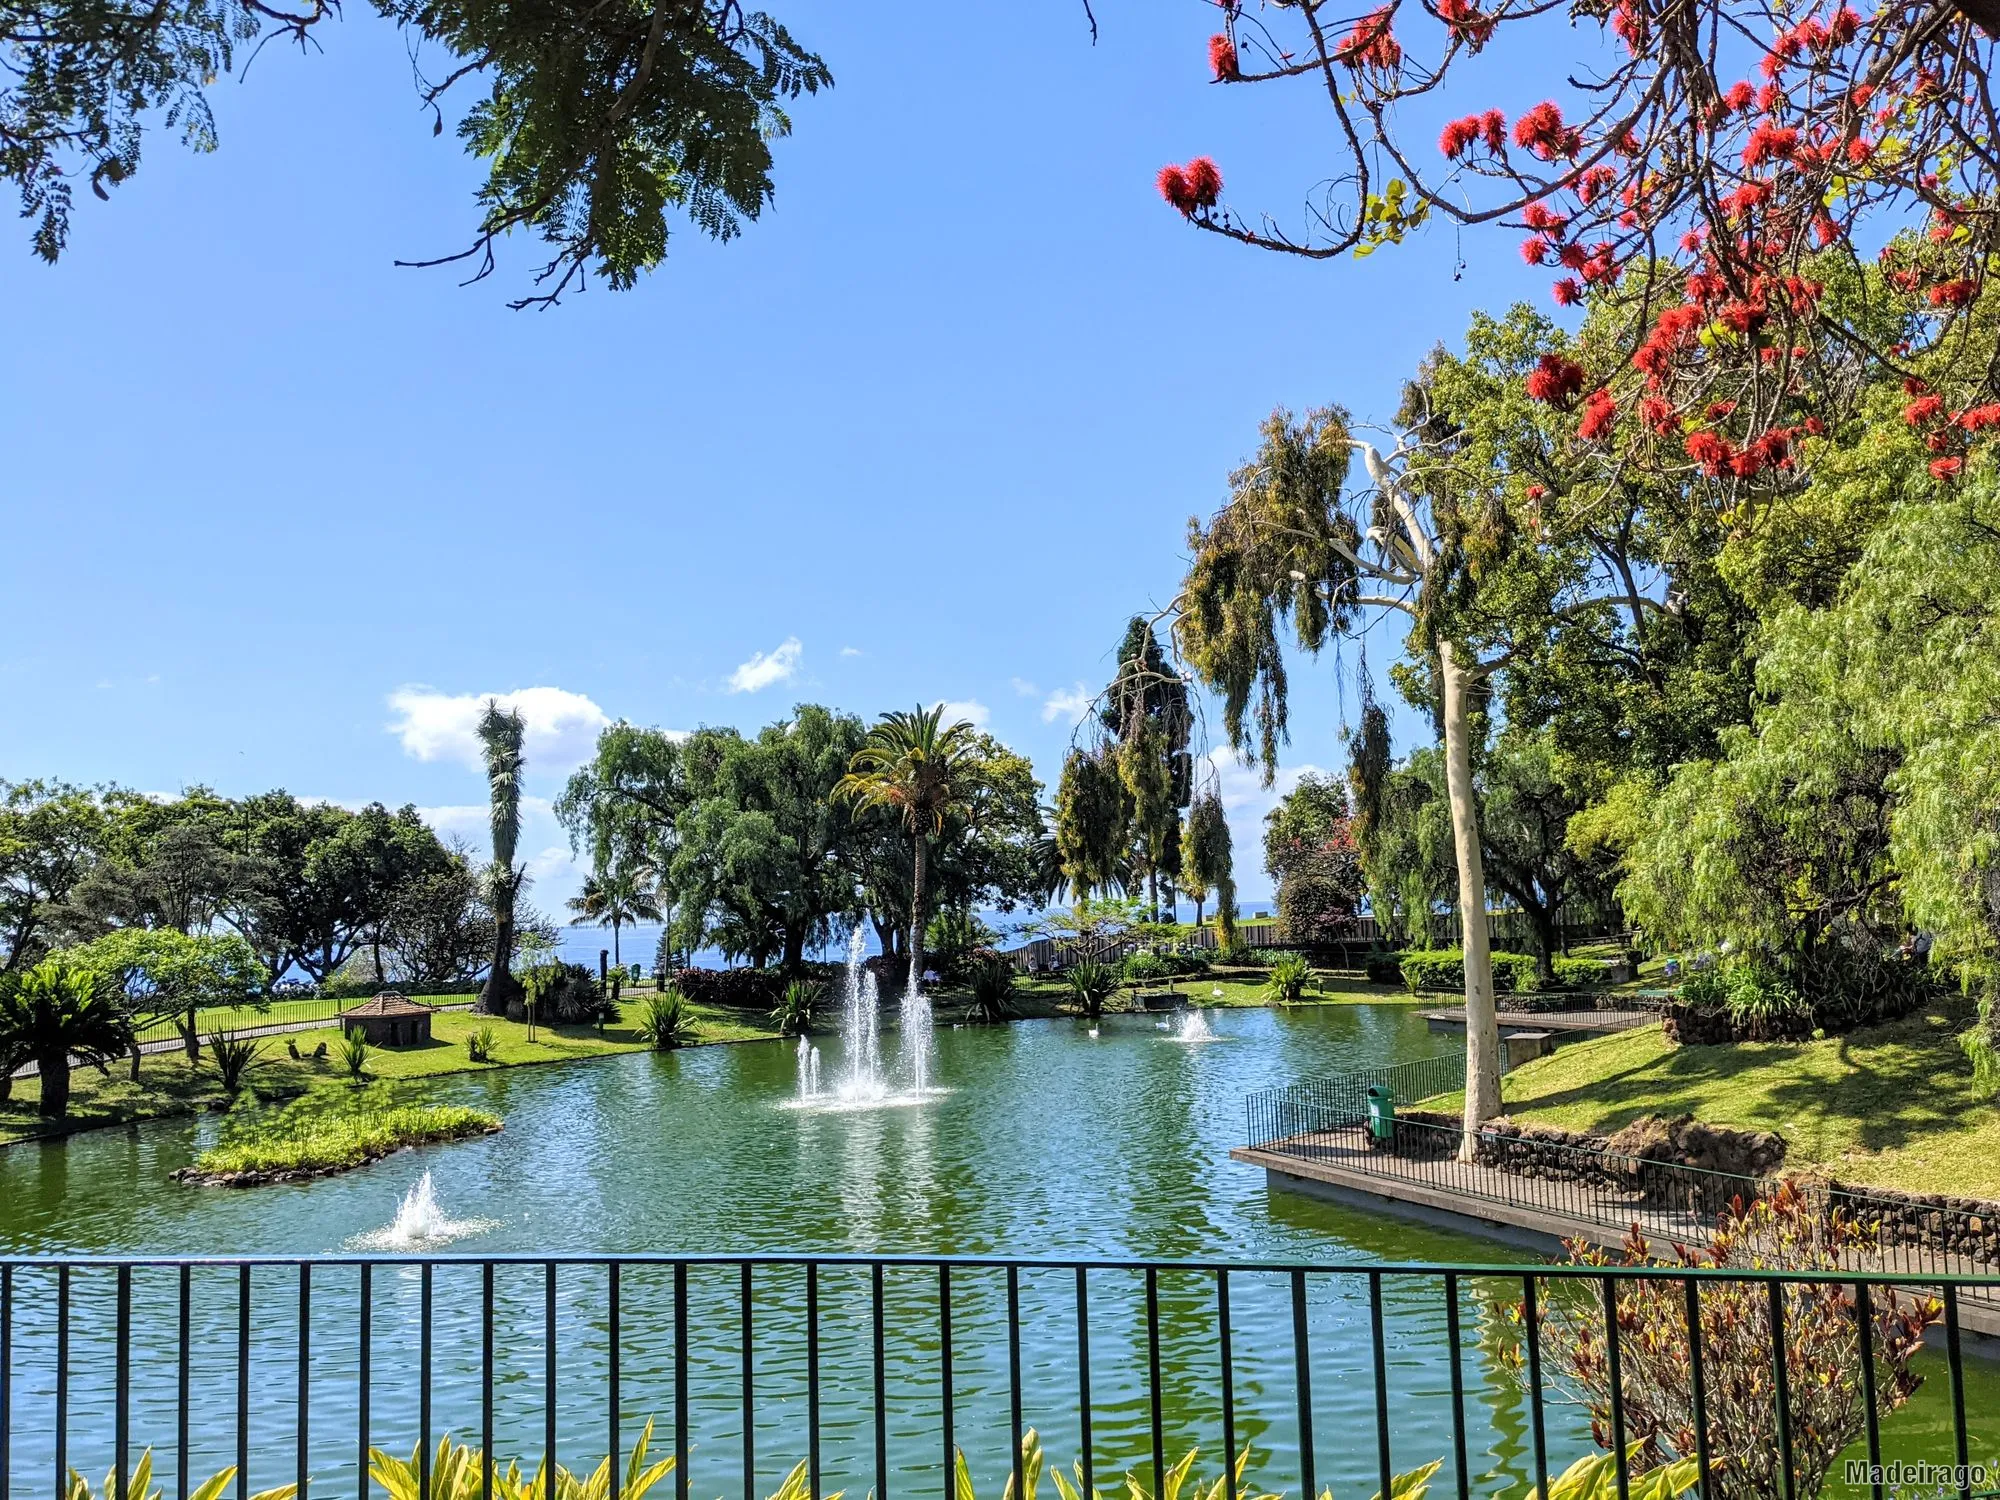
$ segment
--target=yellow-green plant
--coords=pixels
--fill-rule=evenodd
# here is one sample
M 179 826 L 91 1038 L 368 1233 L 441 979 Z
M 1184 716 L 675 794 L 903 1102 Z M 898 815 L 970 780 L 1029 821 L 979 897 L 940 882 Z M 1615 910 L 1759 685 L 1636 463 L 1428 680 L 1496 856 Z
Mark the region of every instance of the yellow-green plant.
M 420 1452 L 414 1449 L 407 1462 L 378 1449 L 370 1448 L 370 1474 L 391 1500 L 477 1500 L 482 1493 L 482 1455 L 479 1450 L 455 1443 L 448 1434 L 440 1438 L 431 1470 L 428 1495 L 421 1489 Z M 611 1461 L 607 1455 L 586 1480 L 557 1465 L 552 1494 L 545 1459 L 531 1476 L 524 1476 L 517 1461 L 510 1461 L 503 1471 L 496 1463 L 490 1491 L 495 1500 L 611 1500 Z M 629 1457 L 620 1494 L 626 1500 L 640 1500 L 675 1468 L 675 1459 L 670 1456 L 648 1464 L 646 1460 L 654 1425 L 649 1418 Z M 803 1483 L 803 1463 L 792 1477 Z M 782 1500 L 797 1500 L 781 1489 Z
M 153 1485 L 152 1452 L 147 1448 L 138 1459 L 124 1493 L 128 1500 L 161 1500 L 162 1491 Z M 101 1492 L 93 1492 L 89 1480 L 72 1468 L 62 1500 L 107 1500 L 118 1493 L 116 1468 L 106 1474 Z M 214 1475 L 191 1492 L 190 1500 L 220 1500 L 232 1487 L 237 1471 L 233 1465 Z M 294 1484 L 258 1492 L 250 1500 L 295 1500 L 297 1490 Z
M 1299 1002 L 1312 975 L 1311 965 L 1303 954 L 1287 950 L 1273 957 L 1264 990 L 1267 998 L 1274 1004 L 1289 1005 Z

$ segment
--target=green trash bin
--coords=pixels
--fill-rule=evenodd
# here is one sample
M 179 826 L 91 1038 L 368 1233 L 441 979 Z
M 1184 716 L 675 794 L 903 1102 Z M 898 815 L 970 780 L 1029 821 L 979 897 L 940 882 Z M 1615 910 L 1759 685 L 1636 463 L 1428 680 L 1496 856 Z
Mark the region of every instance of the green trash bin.
M 1386 1085 L 1374 1084 L 1367 1087 L 1367 1109 L 1369 1134 L 1377 1142 L 1388 1143 L 1392 1141 L 1394 1130 L 1394 1104 L 1393 1091 Z

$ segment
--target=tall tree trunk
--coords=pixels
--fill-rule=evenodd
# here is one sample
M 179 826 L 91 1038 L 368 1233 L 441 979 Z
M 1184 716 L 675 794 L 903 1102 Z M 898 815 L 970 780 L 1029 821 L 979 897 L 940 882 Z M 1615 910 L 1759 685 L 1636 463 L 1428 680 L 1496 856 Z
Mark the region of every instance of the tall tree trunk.
M 1498 1027 L 1485 900 L 1485 878 L 1475 799 L 1468 717 L 1472 673 L 1459 664 L 1454 644 L 1440 639 L 1437 648 L 1440 667 L 1447 782 L 1459 884 L 1459 909 L 1465 990 L 1467 1052 L 1462 1160 L 1472 1160 L 1478 1126 L 1501 1112 Z
M 796 976 L 802 969 L 805 928 L 803 924 L 787 924 L 785 928 L 785 942 L 781 965 L 785 973 Z
M 923 834 L 919 831 L 914 838 L 914 868 L 912 914 L 910 929 L 908 987 L 920 986 L 923 972 L 923 902 L 926 873 L 927 842 Z
M 39 1089 L 39 1115 L 46 1119 L 61 1119 L 66 1117 L 70 1092 L 70 1074 L 69 1061 L 66 1048 L 60 1047 L 38 1053 L 35 1058 L 37 1066 Z
M 1195 894 L 1194 901 L 1196 908 L 1196 919 L 1195 926 L 1198 932 L 1203 926 L 1203 910 L 1205 891 Z
M 1521 905 L 1535 935 L 1538 980 L 1546 986 L 1554 979 L 1553 958 L 1560 945 L 1558 930 L 1552 910 L 1542 903 L 1522 900 Z
M 139 1038 L 135 1034 L 131 1042 L 130 1059 L 130 1080 L 136 1083 L 140 1081 L 142 1056 Z
M 622 958 L 620 950 L 620 921 L 614 918 L 611 924 L 613 936 L 612 960 L 614 967 L 622 970 Z
M 521 986 L 511 972 L 511 957 L 515 936 L 515 903 L 510 876 L 496 883 L 494 908 L 495 922 L 494 950 L 488 977 L 480 992 L 475 1009 L 483 1014 L 504 1015 L 510 1002 L 521 994 Z

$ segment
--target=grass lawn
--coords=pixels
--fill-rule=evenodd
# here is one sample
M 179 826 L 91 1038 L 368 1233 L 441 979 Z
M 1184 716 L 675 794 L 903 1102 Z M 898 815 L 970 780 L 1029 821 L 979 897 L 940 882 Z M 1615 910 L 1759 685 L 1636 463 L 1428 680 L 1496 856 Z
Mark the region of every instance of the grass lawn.
M 370 1076 L 385 1079 L 410 1079 L 512 1066 L 569 1061 L 643 1050 L 635 1028 L 648 991 L 628 992 L 620 1022 L 607 1025 L 601 1037 L 596 1028 L 539 1026 L 531 1043 L 524 1024 L 457 1011 L 437 1013 L 432 1021 L 433 1041 L 426 1047 L 370 1050 L 367 1066 Z M 32 1078 L 15 1080 L 11 1100 L 0 1108 L 0 1146 L 41 1136 L 201 1110 L 221 1101 L 215 1068 L 208 1061 L 191 1070 L 182 1051 L 146 1055 L 137 1084 L 129 1079 L 129 1062 L 112 1063 L 107 1075 L 89 1067 L 73 1071 L 69 1119 L 54 1127 L 37 1117 L 38 1083 Z M 337 1059 L 338 1029 L 331 1027 L 260 1039 L 260 1061 L 249 1077 L 259 1095 L 278 1098 L 297 1096 L 322 1085 L 344 1086 L 347 1078 Z M 697 1044 L 752 1040 L 776 1035 L 763 1016 L 714 1007 L 691 1006 Z M 491 1062 L 472 1063 L 464 1046 L 465 1037 L 485 1025 L 496 1035 Z M 323 1041 L 330 1056 L 315 1064 L 309 1055 Z M 292 1060 L 286 1043 L 294 1043 L 307 1059 Z
M 1609 1133 L 1643 1114 L 1693 1114 L 1708 1123 L 1778 1131 L 1787 1139 L 1791 1167 L 1819 1166 L 1845 1181 L 2000 1199 L 2000 1108 L 1974 1093 L 1971 1066 L 1959 1049 L 1956 1035 L 1971 1020 L 1968 1006 L 1951 1002 L 1894 1023 L 1818 1042 L 1673 1047 L 1657 1026 L 1571 1043 L 1510 1073 L 1502 1084 L 1509 1115 L 1571 1129 Z
M 1267 972 L 1261 969 L 1217 969 L 1209 975 L 1178 976 L 1170 987 L 1190 1003 L 1206 1008 L 1257 1008 L 1268 1004 L 1263 988 Z M 1402 986 L 1376 985 L 1332 971 L 1316 971 L 1301 1005 L 1372 1003 L 1413 1004 L 1417 1000 Z M 1070 1013 L 1067 987 L 1059 980 L 1048 978 L 1019 979 L 1014 990 L 1014 1010 L 1018 1016 L 1034 1018 Z M 1106 1005 L 1108 1010 L 1138 1010 L 1135 988 L 1123 985 Z M 938 995 L 938 1006 L 947 1017 L 969 1000 L 969 992 L 947 990 Z M 1170 988 L 1165 981 L 1142 986 L 1148 993 Z

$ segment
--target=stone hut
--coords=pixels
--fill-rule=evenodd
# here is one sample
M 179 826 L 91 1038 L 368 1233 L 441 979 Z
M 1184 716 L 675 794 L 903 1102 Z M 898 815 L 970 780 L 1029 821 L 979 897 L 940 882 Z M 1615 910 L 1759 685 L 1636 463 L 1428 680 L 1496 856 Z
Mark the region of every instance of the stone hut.
M 383 992 L 371 1000 L 341 1013 L 339 1020 L 343 1032 L 359 1028 L 370 1045 L 390 1047 L 407 1046 L 428 1043 L 431 1039 L 431 1009 L 395 992 Z

